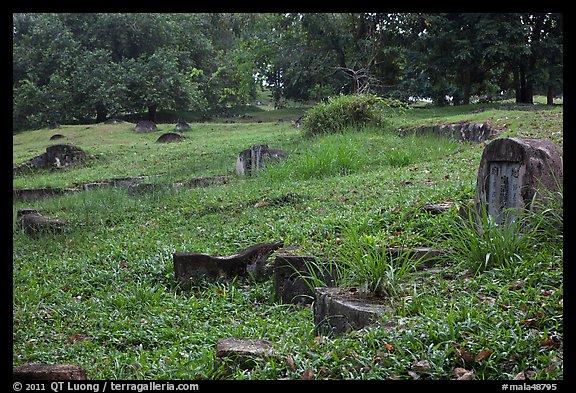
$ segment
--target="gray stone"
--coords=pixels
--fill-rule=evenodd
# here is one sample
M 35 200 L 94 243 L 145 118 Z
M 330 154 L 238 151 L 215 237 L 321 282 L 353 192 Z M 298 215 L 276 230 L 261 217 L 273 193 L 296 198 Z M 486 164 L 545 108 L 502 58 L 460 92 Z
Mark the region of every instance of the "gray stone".
M 268 162 L 278 162 L 286 159 L 287 155 L 285 151 L 278 149 L 272 149 L 268 147 L 268 145 L 263 144 L 261 145 L 255 145 L 239 153 L 237 158 L 235 171 L 237 175 L 252 176 L 259 170 L 264 168 Z
M 13 380 L 17 381 L 24 380 L 87 380 L 86 372 L 82 366 L 75 364 L 25 364 L 13 368 Z
M 544 197 L 545 191 L 554 192 L 559 191 L 563 181 L 563 149 L 552 142 L 544 139 L 533 139 L 504 138 L 494 140 L 485 147 L 480 162 L 477 179 L 477 188 L 474 202 L 475 210 L 479 213 L 485 208 L 490 216 L 498 223 L 502 222 L 507 214 L 509 219 L 513 219 L 515 210 L 529 209 L 532 203 Z
M 323 287 L 315 288 L 314 317 L 314 322 L 318 333 L 339 336 L 354 330 L 359 330 L 365 327 L 379 323 L 380 326 L 385 328 L 391 326 L 391 323 L 384 323 L 384 320 L 391 311 L 382 300 L 359 296 L 357 288 Z
M 187 252 L 178 252 L 173 254 L 174 271 L 176 280 L 183 289 L 189 289 L 194 281 L 205 278 L 212 279 L 216 279 L 220 278 L 231 279 L 238 277 L 247 277 L 260 278 L 265 272 L 265 265 L 267 260 L 274 251 L 282 247 L 283 243 L 279 242 L 277 243 L 259 243 L 231 256 L 213 256 L 201 253 Z

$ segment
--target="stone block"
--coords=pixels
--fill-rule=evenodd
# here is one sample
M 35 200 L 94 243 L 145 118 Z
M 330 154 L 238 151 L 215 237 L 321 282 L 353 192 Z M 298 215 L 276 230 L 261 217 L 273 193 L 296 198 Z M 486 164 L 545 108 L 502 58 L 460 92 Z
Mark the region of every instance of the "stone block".
M 277 162 L 286 159 L 286 152 L 282 150 L 269 148 L 268 145 L 262 144 L 264 145 L 254 145 L 238 154 L 235 171 L 236 175 L 252 176 L 259 170 L 264 168 L 268 162 Z
M 336 336 L 341 336 L 348 332 L 355 330 L 359 330 L 369 325 L 379 323 L 381 327 L 386 327 L 392 324 L 383 321 L 391 311 L 383 301 L 374 298 L 359 296 L 357 288 L 323 287 L 315 288 L 314 317 L 314 321 L 318 334 L 330 334 Z

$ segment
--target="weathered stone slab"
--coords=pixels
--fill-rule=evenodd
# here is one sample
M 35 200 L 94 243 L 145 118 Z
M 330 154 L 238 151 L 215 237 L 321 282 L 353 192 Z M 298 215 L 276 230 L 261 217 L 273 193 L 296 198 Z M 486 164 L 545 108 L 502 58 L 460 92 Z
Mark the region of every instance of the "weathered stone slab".
M 268 145 L 262 144 L 264 145 L 255 145 L 239 153 L 237 159 L 235 172 L 239 175 L 250 176 L 254 175 L 259 170 L 263 169 L 266 165 L 267 162 L 278 162 L 287 158 L 286 152 L 282 150 L 269 148 Z
M 320 285 L 313 285 L 317 280 L 322 281 L 324 286 L 332 286 L 334 283 L 334 279 L 330 273 L 321 271 L 316 262 L 314 257 L 310 256 L 294 255 L 283 253 L 278 253 L 275 259 L 273 272 L 275 301 L 287 304 L 293 304 L 302 305 L 311 304 L 314 300 L 314 288 Z
M 244 370 L 253 368 L 259 359 L 267 360 L 271 358 L 282 359 L 283 357 L 276 351 L 273 348 L 272 342 L 267 340 L 250 338 L 222 338 L 217 341 L 216 348 L 216 359 L 219 364 L 228 359 L 232 362 L 228 367 L 236 367 Z
M 13 380 L 86 380 L 87 378 L 86 372 L 82 366 L 74 364 L 27 364 L 19 366 L 13 368 Z
M 237 277 L 250 277 L 258 278 L 266 273 L 265 266 L 267 260 L 274 251 L 282 247 L 283 243 L 279 242 L 277 243 L 259 243 L 231 256 L 213 256 L 205 254 L 192 252 L 178 252 L 173 254 L 173 259 L 175 275 L 175 279 L 183 289 L 189 289 L 193 281 L 205 278 L 214 279 L 220 278 L 231 279 Z
M 314 316 L 314 322 L 318 333 L 323 334 L 331 334 L 336 336 L 340 336 L 352 330 L 359 330 L 367 326 L 377 323 L 384 327 L 390 325 L 382 322 L 391 310 L 382 302 L 375 299 L 365 298 L 358 295 L 357 288 L 321 287 L 315 289 Z
M 543 197 L 542 192 L 537 191 L 546 191 L 557 192 L 563 181 L 563 150 L 552 142 L 544 139 L 533 139 L 503 138 L 494 140 L 485 147 L 480 163 L 478 172 L 476 197 L 474 202 L 476 211 L 480 213 L 484 206 L 487 211 L 498 223 L 503 221 L 506 214 L 510 214 L 510 219 L 514 217 L 514 210 L 520 210 L 529 208 L 532 202 Z

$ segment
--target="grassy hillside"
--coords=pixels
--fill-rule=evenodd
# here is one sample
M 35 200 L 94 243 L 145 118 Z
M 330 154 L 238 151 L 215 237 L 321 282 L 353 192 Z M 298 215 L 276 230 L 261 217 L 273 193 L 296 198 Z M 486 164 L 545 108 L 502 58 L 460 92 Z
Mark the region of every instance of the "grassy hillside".
M 125 189 L 99 189 L 31 202 L 13 202 L 13 366 L 28 363 L 81 363 L 91 379 L 390 379 L 455 379 L 464 368 L 476 379 L 563 379 L 563 272 L 562 229 L 547 229 L 546 236 L 534 236 L 534 244 L 511 263 L 476 273 L 455 259 L 441 269 L 408 276 L 404 282 L 411 291 L 397 301 L 391 330 L 371 328 L 342 337 L 316 336 L 312 308 L 275 303 L 271 281 L 206 282 L 186 292 L 176 287 L 172 262 L 173 252 L 200 252 L 215 255 L 230 255 L 258 242 L 281 241 L 326 262 L 343 263 L 358 244 L 447 247 L 446 239 L 458 217 L 456 206 L 438 217 L 419 209 L 424 203 L 463 202 L 473 197 L 479 161 L 485 144 L 472 145 L 441 138 L 396 135 L 395 129 L 423 125 L 467 121 L 488 122 L 508 136 L 548 138 L 562 146 L 563 132 L 562 106 L 549 110 L 528 111 L 474 106 L 414 109 L 393 120 L 390 129 L 349 130 L 342 134 L 305 139 L 291 121 L 302 112 L 247 112 L 250 116 L 232 123 L 222 119 L 192 124 L 183 143 L 155 144 L 161 133 L 174 130 L 174 124 L 160 124 L 157 133 L 135 134 L 132 124 L 74 126 L 25 132 L 13 135 L 13 161 L 16 165 L 44 151 L 51 143 L 73 143 L 89 154 L 86 164 L 59 172 L 43 172 L 13 177 L 13 187 L 69 187 L 86 182 L 128 176 L 163 174 L 153 182 L 170 184 L 199 176 L 232 174 L 237 153 L 259 142 L 289 152 L 287 163 L 270 167 L 254 178 L 231 177 L 229 183 L 197 188 L 163 189 L 131 196 Z M 226 337 L 265 338 L 294 363 L 259 361 L 253 370 L 227 369 L 214 361 L 216 340 Z M 34 207 L 44 215 L 68 221 L 65 232 L 30 239 L 16 224 L 15 214 L 22 207 Z M 54 132 L 66 135 L 66 139 L 49 141 Z

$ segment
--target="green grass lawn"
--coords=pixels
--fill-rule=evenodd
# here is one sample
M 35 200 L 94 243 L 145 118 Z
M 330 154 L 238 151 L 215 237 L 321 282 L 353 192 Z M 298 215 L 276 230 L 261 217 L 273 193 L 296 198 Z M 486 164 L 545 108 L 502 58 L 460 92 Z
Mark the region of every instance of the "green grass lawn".
M 290 107 L 283 113 L 253 111 L 254 116 L 231 124 L 217 119 L 204 123 L 192 123 L 183 143 L 155 144 L 161 133 L 174 130 L 174 124 L 159 124 L 159 132 L 135 134 L 132 123 L 85 125 L 24 132 L 13 135 L 13 164 L 17 164 L 43 152 L 48 145 L 64 141 L 82 148 L 89 155 L 86 164 L 60 172 L 42 172 L 13 178 L 13 187 L 69 187 L 86 182 L 120 177 L 163 174 L 155 182 L 173 183 L 200 176 L 232 174 L 238 152 L 261 142 L 288 151 L 287 163 L 271 166 L 252 179 L 233 176 L 228 183 L 206 187 L 169 189 L 129 196 L 125 189 L 99 189 L 31 202 L 13 202 L 13 366 L 28 363 L 78 363 L 86 369 L 89 379 L 324 379 L 455 379 L 463 369 L 473 372 L 474 379 L 563 379 L 563 266 L 562 231 L 550 229 L 512 262 L 475 273 L 454 259 L 442 268 L 407 277 L 408 292 L 396 300 L 395 310 L 388 318 L 396 324 L 388 330 L 376 326 L 340 337 L 316 336 L 312 308 L 275 303 L 271 280 L 205 282 L 183 292 L 175 284 L 172 260 L 173 252 L 200 252 L 215 255 L 230 255 L 258 242 L 283 241 L 324 262 L 338 263 L 349 255 L 350 245 L 360 240 L 388 247 L 445 246 L 449 228 L 458 218 L 456 206 L 438 217 L 418 209 L 424 204 L 451 201 L 461 204 L 474 197 L 479 162 L 485 144 L 473 145 L 440 138 L 396 135 L 395 128 L 466 121 L 486 122 L 504 131 L 500 136 L 550 138 L 562 147 L 563 130 L 562 107 L 538 111 L 490 109 L 478 112 L 479 104 L 461 107 L 414 109 L 393 120 L 390 129 L 369 128 L 308 139 L 287 120 L 301 113 Z M 247 337 L 271 340 L 276 350 L 292 359 L 293 363 L 260 360 L 252 370 L 228 369 L 214 362 L 216 340 L 228 337 Z M 16 224 L 15 214 L 22 207 L 34 207 L 44 215 L 68 221 L 65 232 L 30 239 Z M 53 133 L 65 134 L 67 140 L 49 141 Z M 258 202 L 285 201 L 261 206 Z

